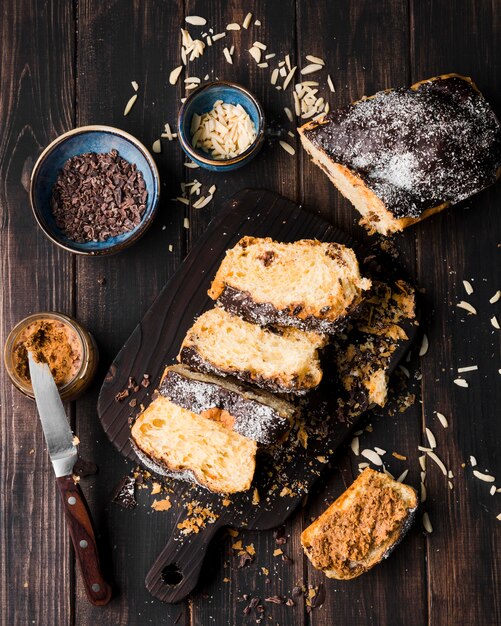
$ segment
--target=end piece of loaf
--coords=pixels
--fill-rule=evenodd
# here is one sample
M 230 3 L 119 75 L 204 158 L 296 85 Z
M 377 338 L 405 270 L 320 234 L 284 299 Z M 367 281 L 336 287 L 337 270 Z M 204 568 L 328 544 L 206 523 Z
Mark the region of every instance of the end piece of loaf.
M 304 148 L 340 191 L 362 215 L 361 224 L 384 235 L 398 231 L 469 197 L 495 182 L 501 175 L 501 126 L 490 106 L 470 78 L 454 74 L 447 74 L 419 82 L 410 87 L 383 91 L 331 112 L 319 120 L 309 122 L 298 129 Z
M 323 376 L 319 361 L 318 350 L 327 344 L 327 336 L 309 332 L 303 332 L 293 328 L 264 329 L 216 307 L 201 315 L 188 331 L 181 347 L 177 360 L 193 369 L 205 373 L 214 373 L 224 377 L 230 375 L 274 392 L 301 395 L 318 386 Z
M 179 406 L 159 395 L 138 418 L 131 429 L 131 439 L 135 450 L 144 465 L 156 473 L 196 482 L 214 492 L 233 493 L 248 490 L 251 484 L 255 469 L 256 442 L 249 439 L 233 431 L 215 419 L 198 414 Z
M 296 410 L 294 405 L 263 390 L 253 389 L 243 384 L 216 376 L 193 371 L 182 365 L 173 365 L 165 369 L 158 391 L 162 396 L 166 397 L 179 406 L 205 416 L 209 414 L 216 416 L 221 423 L 236 432 L 263 445 L 269 445 L 280 442 L 290 430 Z
M 360 332 L 354 341 L 337 350 L 335 359 L 338 373 L 344 388 L 352 395 L 362 392 L 368 399 L 369 404 L 374 403 L 385 407 L 388 393 L 388 375 L 393 355 L 400 345 L 399 341 L 407 339 L 407 334 L 402 324 L 412 322 L 416 316 L 415 290 L 411 285 L 401 279 L 392 284 L 374 281 L 374 289 L 361 314 L 354 324 L 355 329 Z
M 208 293 L 211 298 L 228 311 L 246 320 L 263 326 L 270 325 L 292 326 L 304 330 L 325 333 L 334 333 L 343 329 L 349 316 L 361 304 L 364 292 L 370 288 L 371 280 L 361 277 L 357 259 L 353 250 L 337 243 L 326 243 L 315 240 L 300 240 L 293 243 L 278 243 L 269 238 L 258 238 L 246 236 L 227 252 Z
M 406 532 L 412 522 L 418 503 L 416 491 L 412 487 L 398 482 L 382 473 L 367 468 L 356 480 L 319 518 L 302 532 L 301 541 L 304 550 L 314 567 L 324 572 L 327 577 L 346 580 L 359 576 L 387 557 Z

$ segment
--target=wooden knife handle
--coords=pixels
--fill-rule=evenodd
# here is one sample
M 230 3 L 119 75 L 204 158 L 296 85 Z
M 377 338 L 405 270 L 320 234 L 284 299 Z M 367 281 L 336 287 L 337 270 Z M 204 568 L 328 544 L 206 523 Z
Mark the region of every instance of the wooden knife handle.
M 110 601 L 112 593 L 111 588 L 102 576 L 96 542 L 90 513 L 84 496 L 78 484 L 74 482 L 72 476 L 64 476 L 56 478 L 68 524 L 70 534 L 88 597 L 91 603 L 97 606 L 104 606 Z

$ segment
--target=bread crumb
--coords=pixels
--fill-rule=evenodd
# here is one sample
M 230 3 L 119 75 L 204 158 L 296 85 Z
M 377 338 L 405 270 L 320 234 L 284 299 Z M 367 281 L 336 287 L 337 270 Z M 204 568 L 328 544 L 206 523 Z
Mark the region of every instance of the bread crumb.
M 153 482 L 152 485 L 151 495 L 153 495 L 157 494 L 161 492 L 161 487 L 160 483 L 156 482 Z
M 269 571 L 268 568 L 264 567 L 261 567 L 261 570 L 263 574 L 267 576 L 269 575 Z
M 234 550 L 242 550 L 243 548 L 242 541 L 240 540 L 232 544 L 231 548 Z
M 279 556 L 283 554 L 283 551 L 279 548 L 277 549 L 275 549 L 273 553 L 273 556 Z
M 231 500 L 227 498 L 224 498 L 222 501 L 222 505 L 226 507 L 230 505 L 231 504 Z
M 239 535 L 239 531 L 235 529 L 231 528 L 226 529 L 228 530 L 229 535 L 234 538 L 238 536 Z
M 246 546 L 245 551 L 246 549 L 247 553 L 254 556 L 256 553 L 254 546 L 254 544 L 249 544 L 251 545 Z
M 157 500 L 155 499 L 151 506 L 154 510 L 159 511 L 164 511 L 168 510 L 173 506 L 168 495 L 165 499 L 161 500 Z

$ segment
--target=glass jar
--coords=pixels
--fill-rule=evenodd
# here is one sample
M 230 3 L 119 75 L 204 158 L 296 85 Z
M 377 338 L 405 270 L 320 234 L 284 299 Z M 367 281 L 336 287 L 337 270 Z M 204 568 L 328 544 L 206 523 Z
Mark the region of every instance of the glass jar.
M 66 315 L 54 312 L 40 312 L 28 316 L 22 320 L 12 329 L 7 338 L 4 349 L 4 361 L 6 369 L 14 385 L 27 396 L 33 399 L 34 395 L 31 383 L 24 377 L 20 375 L 16 368 L 16 349 L 22 341 L 20 339 L 27 328 L 37 322 L 48 321 L 58 322 L 67 328 L 78 341 L 79 360 L 78 367 L 69 380 L 58 386 L 62 401 L 72 401 L 81 395 L 90 384 L 97 370 L 98 358 L 98 349 L 95 341 L 91 334 L 74 319 Z

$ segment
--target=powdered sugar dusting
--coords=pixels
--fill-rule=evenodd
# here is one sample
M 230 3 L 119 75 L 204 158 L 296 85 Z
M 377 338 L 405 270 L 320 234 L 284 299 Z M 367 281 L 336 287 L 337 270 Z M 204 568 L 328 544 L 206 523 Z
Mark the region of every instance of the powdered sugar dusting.
M 425 210 L 447 202 L 454 204 L 476 193 L 496 180 L 496 171 L 501 165 L 501 127 L 489 105 L 469 82 L 459 77 L 452 76 L 424 82 L 416 89 L 400 89 L 384 92 L 332 112 L 325 116 L 326 123 L 305 131 L 305 135 L 314 145 L 323 150 L 335 161 L 353 169 L 382 201 L 395 217 L 419 217 Z

